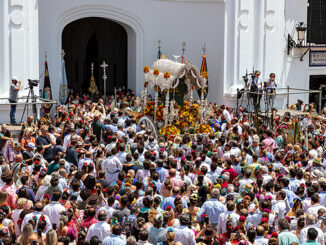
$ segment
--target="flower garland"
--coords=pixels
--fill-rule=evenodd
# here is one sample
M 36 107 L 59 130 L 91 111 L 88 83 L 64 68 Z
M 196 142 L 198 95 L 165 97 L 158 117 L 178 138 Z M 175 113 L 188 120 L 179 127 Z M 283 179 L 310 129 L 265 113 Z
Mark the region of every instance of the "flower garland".
M 160 130 L 160 135 L 166 136 L 165 137 L 169 140 L 172 135 L 176 136 L 174 135 L 180 135 L 180 131 L 176 126 L 169 124 L 165 126 Z
M 163 121 L 163 105 L 159 105 L 156 109 L 156 112 L 155 117 L 157 121 Z
M 171 75 L 167 70 L 164 74 L 164 78 L 166 79 L 170 78 Z
M 154 111 L 155 103 L 152 101 L 148 101 L 144 110 L 144 114 L 147 116 L 153 117 L 154 115 Z
M 198 115 L 198 112 L 194 115 L 192 111 L 191 110 L 190 104 L 188 101 L 184 101 L 184 105 L 183 107 L 179 107 L 179 119 L 176 123 L 177 126 L 184 130 L 187 129 L 195 127 L 196 116 Z
M 190 108 L 190 112 L 197 121 L 198 119 L 199 109 L 199 105 L 197 104 L 192 104 Z
M 144 69 L 144 73 L 148 73 L 150 70 L 151 69 L 147 66 L 145 66 Z
M 208 134 L 213 132 L 213 131 L 210 126 L 211 125 L 205 124 L 199 124 L 196 128 L 196 133 L 200 133 L 200 134 L 204 133 Z
M 154 69 L 153 74 L 155 75 L 153 76 L 158 76 L 160 72 L 159 71 L 158 69 Z

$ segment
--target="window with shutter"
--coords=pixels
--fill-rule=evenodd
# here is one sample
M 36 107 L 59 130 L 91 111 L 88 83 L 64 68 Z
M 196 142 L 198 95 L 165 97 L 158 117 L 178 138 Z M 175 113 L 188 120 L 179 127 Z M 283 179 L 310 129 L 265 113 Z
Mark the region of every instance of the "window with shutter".
M 309 43 L 322 44 L 326 44 L 326 1 L 324 0 L 308 0 L 309 6 L 308 5 L 307 36 L 307 42 Z

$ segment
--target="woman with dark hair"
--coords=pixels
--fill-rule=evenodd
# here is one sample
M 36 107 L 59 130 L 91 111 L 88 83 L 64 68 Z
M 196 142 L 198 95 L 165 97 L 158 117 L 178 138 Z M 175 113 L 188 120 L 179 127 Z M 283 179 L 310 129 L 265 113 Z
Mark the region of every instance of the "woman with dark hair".
M 251 244 L 255 244 L 256 232 L 256 230 L 254 226 L 251 226 L 247 231 L 247 235 L 248 239 Z
M 297 222 L 297 229 L 292 231 L 292 233 L 294 233 L 298 238 L 299 239 L 300 239 L 300 235 L 303 228 L 304 230 L 305 226 L 305 218 L 302 214 L 302 216 L 298 217 Z

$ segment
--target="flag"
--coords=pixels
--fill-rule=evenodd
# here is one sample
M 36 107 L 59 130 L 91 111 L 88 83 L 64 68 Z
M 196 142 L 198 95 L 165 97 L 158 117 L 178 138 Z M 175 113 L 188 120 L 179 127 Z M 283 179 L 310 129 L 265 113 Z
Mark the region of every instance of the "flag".
M 206 54 L 205 51 L 202 57 L 202 61 L 200 73 L 201 75 L 202 76 L 207 79 L 207 86 L 204 93 L 204 98 L 206 99 L 208 92 L 208 76 L 207 67 Z M 201 90 L 196 91 L 201 99 Z
M 44 78 L 43 93 L 42 97 L 47 100 L 52 100 L 52 96 L 51 85 L 49 76 L 48 65 L 46 60 L 45 62 L 45 74 Z M 52 105 L 53 104 L 44 104 L 43 107 L 43 109 L 45 113 L 49 113 L 51 109 Z
M 62 105 L 66 103 L 68 96 L 68 88 L 66 72 L 65 66 L 65 62 L 63 58 L 61 58 L 61 62 L 60 77 L 60 82 L 59 97 L 59 101 Z

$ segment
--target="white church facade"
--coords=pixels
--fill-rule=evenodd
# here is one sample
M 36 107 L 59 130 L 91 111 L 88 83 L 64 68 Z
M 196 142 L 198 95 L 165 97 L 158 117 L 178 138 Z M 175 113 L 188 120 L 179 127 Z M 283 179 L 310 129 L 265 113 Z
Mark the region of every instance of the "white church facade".
M 298 45 L 296 26 L 301 22 L 308 24 L 308 0 L 68 0 L 9 0 L 0 2 L 0 70 L 1 98 L 7 98 L 9 93 L 10 78 L 17 75 L 22 81 L 23 87 L 27 88 L 27 79 L 41 79 L 40 88 L 42 87 L 45 51 L 47 55 L 53 98 L 58 99 L 60 79 L 61 50 L 64 49 L 66 54 L 65 60 L 69 87 L 75 91 L 82 91 L 86 87 L 90 77 L 90 64 L 95 62 L 95 71 L 100 89 L 101 85 L 101 69 L 100 64 L 104 61 L 109 64 L 107 85 L 109 90 L 119 86 L 132 89 L 139 95 L 143 86 L 143 66 L 152 64 L 157 58 L 157 40 L 161 40 L 162 51 L 168 58 L 173 59 L 173 55 L 181 55 L 181 43 L 186 41 L 185 59 L 200 67 L 202 56 L 202 46 L 206 43 L 209 80 L 208 100 L 235 106 L 237 88 L 242 88 L 244 84 L 242 77 L 247 71 L 251 72 L 253 68 L 261 70 L 262 79 L 266 80 L 271 72 L 275 73 L 280 87 L 290 87 L 306 89 L 312 88 L 311 81 L 315 83 L 326 83 L 326 61 L 323 44 L 308 48 L 307 45 Z M 294 103 L 300 96 L 306 103 L 310 100 L 308 94 L 290 96 L 290 103 Z M 277 102 L 278 107 L 283 107 L 286 102 L 285 97 L 278 97 Z M 0 108 L 2 114 L 9 111 L 9 106 Z M 289 50 L 288 45 L 289 35 L 294 41 Z M 312 61 L 313 56 L 319 58 Z M 25 90 L 20 95 L 26 94 Z

